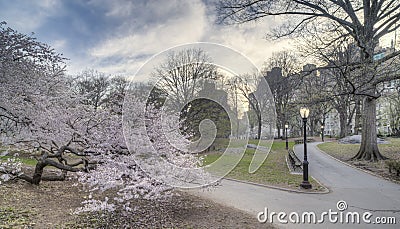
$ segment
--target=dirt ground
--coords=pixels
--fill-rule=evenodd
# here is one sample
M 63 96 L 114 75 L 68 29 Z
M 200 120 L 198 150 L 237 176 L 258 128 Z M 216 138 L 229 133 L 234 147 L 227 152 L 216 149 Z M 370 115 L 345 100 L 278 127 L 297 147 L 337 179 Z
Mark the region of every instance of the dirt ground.
M 78 186 L 74 186 L 74 180 L 69 180 L 61 182 L 42 182 L 39 186 L 35 186 L 22 181 L 13 181 L 0 185 L 0 228 L 120 228 L 273 228 L 271 225 L 258 223 L 256 217 L 232 208 L 220 205 L 213 202 L 196 197 L 183 193 L 178 197 L 174 197 L 173 201 L 163 202 L 153 202 L 141 200 L 134 201 L 137 209 L 134 213 L 126 216 L 119 212 L 107 213 L 94 213 L 77 215 L 73 213 L 76 208 L 81 206 L 81 202 L 86 198 L 87 193 L 80 190 Z

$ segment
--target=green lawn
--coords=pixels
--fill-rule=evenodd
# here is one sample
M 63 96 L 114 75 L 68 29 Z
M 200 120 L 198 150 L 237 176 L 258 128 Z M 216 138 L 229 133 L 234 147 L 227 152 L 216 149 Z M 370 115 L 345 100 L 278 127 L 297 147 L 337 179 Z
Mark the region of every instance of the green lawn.
M 249 166 L 255 151 L 254 149 L 247 149 L 242 159 L 239 163 L 227 176 L 228 178 L 232 178 L 240 180 L 249 181 L 269 185 L 292 189 L 296 190 L 300 189 L 299 185 L 302 181 L 302 176 L 300 175 L 290 174 L 290 173 L 286 164 L 285 157 L 287 154 L 287 150 L 285 150 L 285 141 L 275 141 L 272 146 L 271 151 L 267 159 L 255 173 L 251 174 L 248 172 Z M 213 153 L 205 156 L 205 164 L 210 164 L 219 158 L 222 153 Z M 310 177 L 310 181 L 313 186 L 313 190 L 323 190 L 324 188 L 320 186 L 317 182 Z M 225 140 L 219 140 L 220 145 L 227 145 Z M 250 140 L 249 144 L 256 144 L 258 140 Z M 293 142 L 289 142 L 289 147 L 292 148 L 294 144 Z M 260 145 L 266 144 L 264 141 Z
M 25 158 L 21 157 L 17 157 L 24 165 L 33 166 L 35 166 L 37 162 L 35 159 Z M 0 156 L 0 160 L 5 161 L 9 158 L 15 158 L 12 156 Z
M 17 159 L 18 159 L 24 164 L 30 166 L 35 166 L 37 162 L 35 159 L 29 158 L 22 152 L 16 150 L 12 150 L 10 151 L 10 149 L 1 145 L 0 146 L 0 153 L 2 153 L 6 151 L 9 151 L 11 152 L 12 155 L 14 154 L 18 154 Z M 0 161 L 5 161 L 10 158 L 16 158 L 13 156 L 4 156 L 0 156 Z M 25 156 L 20 156 L 23 155 Z

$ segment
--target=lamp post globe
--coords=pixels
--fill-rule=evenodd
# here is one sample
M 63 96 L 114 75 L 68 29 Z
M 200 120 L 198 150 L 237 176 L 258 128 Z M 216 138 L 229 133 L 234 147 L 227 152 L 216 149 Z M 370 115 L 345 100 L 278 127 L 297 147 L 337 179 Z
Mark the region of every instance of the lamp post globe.
M 309 115 L 309 109 L 305 107 L 301 107 L 303 108 L 300 108 L 300 113 L 301 117 L 303 120 L 303 134 L 304 138 L 303 139 L 304 151 L 303 170 L 303 180 L 299 187 L 301 187 L 305 189 L 311 189 L 312 187 L 308 179 L 308 165 L 309 165 L 307 153 L 307 136 L 306 129 L 307 119 Z
M 300 109 L 300 114 L 303 119 L 306 118 L 307 119 L 309 115 L 309 109 L 307 107 L 303 107 L 301 108 Z
M 321 125 L 321 134 L 322 142 L 324 142 L 324 125 Z

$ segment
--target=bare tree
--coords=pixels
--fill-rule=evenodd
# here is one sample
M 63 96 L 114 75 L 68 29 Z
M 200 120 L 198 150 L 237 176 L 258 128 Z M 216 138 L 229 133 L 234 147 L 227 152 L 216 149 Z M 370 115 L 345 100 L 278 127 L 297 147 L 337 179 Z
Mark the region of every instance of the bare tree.
M 232 80 L 235 84 L 235 88 L 238 92 L 244 99 L 246 101 L 242 101 L 249 104 L 249 108 L 248 112 L 250 124 L 252 127 L 256 125 L 257 125 L 257 134 L 256 139 L 260 139 L 261 135 L 262 127 L 262 107 L 258 100 L 257 99 L 254 93 L 256 90 L 259 80 L 255 77 L 250 77 L 251 79 L 250 80 L 248 76 L 237 76 Z
M 297 89 L 300 84 L 300 75 L 297 74 L 299 67 L 295 54 L 288 51 L 283 51 L 281 52 L 273 53 L 272 57 L 267 61 L 265 69 L 263 70 L 263 74 L 271 90 L 274 99 L 277 118 L 276 126 L 278 134 L 278 138 L 282 137 L 281 136 L 281 131 L 280 130 L 284 129 L 284 125 L 289 121 L 289 118 L 293 112 L 294 100 L 294 95 Z
M 228 91 L 228 99 L 230 103 L 234 116 L 235 116 L 234 133 L 237 136 L 235 137 L 239 137 L 240 128 L 239 111 L 239 107 L 241 103 L 240 98 L 240 93 L 238 89 L 238 80 L 237 78 L 227 79 Z
M 153 78 L 157 81 L 155 85 L 166 95 L 177 108 L 181 109 L 193 99 L 194 97 L 201 89 L 205 79 L 213 79 L 216 75 L 215 66 L 211 64 L 210 58 L 202 49 L 189 49 L 178 52 L 173 52 L 169 53 L 167 60 L 155 69 L 153 73 Z
M 238 76 L 231 81 L 235 83 L 235 87 L 238 92 L 243 103 L 248 104 L 248 114 L 249 118 L 250 126 L 253 127 L 257 126 L 257 132 L 256 139 L 261 139 L 262 135 L 262 131 L 263 127 L 270 129 L 268 135 L 273 135 L 272 130 L 276 122 L 275 117 L 276 115 L 272 95 L 265 79 L 258 74 L 254 74 L 250 75 L 244 75 Z
M 318 74 L 319 72 L 314 70 L 317 68 L 314 64 L 308 64 L 303 66 L 303 69 L 300 75 L 301 79 L 300 85 L 297 91 L 298 94 L 297 99 L 297 103 L 301 106 L 305 106 L 309 107 L 312 112 L 310 112 L 309 121 L 308 123 L 310 131 L 310 135 L 312 136 L 320 132 L 320 126 L 325 125 L 325 121 L 328 113 L 331 111 L 332 107 L 331 102 L 328 98 L 329 98 L 329 94 L 325 90 L 327 83 L 327 77 L 324 75 Z
M 351 124 L 354 116 L 359 109 L 359 96 L 356 96 L 351 93 L 352 89 L 352 84 L 356 79 L 353 69 L 350 65 L 357 61 L 358 53 L 353 43 L 350 41 L 343 40 L 341 43 L 337 43 L 324 49 L 320 49 L 317 44 L 315 47 L 310 41 L 303 45 L 304 49 L 302 50 L 304 54 L 312 56 L 322 63 L 326 69 L 319 69 L 320 78 L 324 80 L 322 85 L 318 88 L 320 100 L 328 103 L 339 113 L 340 129 L 339 136 L 342 138 L 350 134 Z M 358 131 L 357 121 L 354 129 Z
M 363 96 L 362 142 L 358 154 L 353 158 L 373 161 L 386 158 L 379 151 L 377 144 L 376 121 L 376 100 L 380 97 L 376 87 L 383 82 L 400 78 L 400 74 L 396 71 L 389 74 L 377 74 L 376 69 L 385 62 L 397 56 L 400 52 L 395 52 L 379 60 L 373 59 L 375 49 L 380 38 L 400 28 L 400 5 L 398 0 L 365 0 L 351 1 L 339 0 L 331 1 L 325 0 L 317 1 L 299 0 L 289 1 L 231 0 L 229 1 L 220 1 L 218 7 L 220 21 L 231 23 L 242 23 L 255 20 L 269 16 L 281 16 L 285 19 L 285 23 L 274 31 L 273 35 L 277 38 L 291 36 L 297 36 L 312 33 L 320 35 L 325 40 L 324 45 L 328 46 L 334 42 L 351 37 L 355 42 L 359 50 L 359 63 L 354 63 L 360 70 L 357 80 L 357 84 L 354 84 L 352 94 Z
M 115 113 L 122 115 L 122 113 L 124 98 L 127 92 L 128 86 L 128 82 L 126 78 L 121 76 L 116 76 L 110 79 L 109 92 L 106 99 L 107 103 L 106 104 L 107 107 L 111 108 L 112 112 Z
M 84 95 L 87 99 L 83 102 L 87 105 L 91 105 L 96 111 L 100 107 L 105 103 L 106 103 L 110 85 L 110 77 L 103 73 L 97 71 L 93 69 L 87 69 L 80 74 L 76 80 L 75 85 L 76 90 L 80 95 Z
M 387 112 L 388 112 L 390 128 L 390 135 L 395 136 L 400 136 L 400 94 L 397 90 L 397 92 L 392 93 L 385 98 L 389 103 L 389 106 Z

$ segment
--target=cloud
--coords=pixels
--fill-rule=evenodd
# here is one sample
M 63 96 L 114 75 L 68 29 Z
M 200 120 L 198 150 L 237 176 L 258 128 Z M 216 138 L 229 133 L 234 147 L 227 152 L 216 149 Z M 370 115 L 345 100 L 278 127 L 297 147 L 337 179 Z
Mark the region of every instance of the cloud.
M 56 0 L 33 1 L 25 0 L 16 0 L 12 1 L 0 1 L 0 15 L 7 21 L 8 25 L 16 29 L 21 32 L 26 33 L 30 33 L 38 30 L 46 20 L 48 18 L 57 13 L 57 10 L 61 5 L 60 1 Z
M 168 48 L 185 43 L 200 41 L 204 35 L 205 28 L 208 22 L 206 16 L 206 6 L 200 1 L 169 1 L 168 4 L 162 4 L 158 1 L 149 1 L 144 5 L 138 6 L 126 5 L 133 12 L 140 9 L 141 13 L 130 18 L 130 23 L 124 23 L 117 29 L 121 33 L 113 37 L 101 41 L 96 45 L 88 50 L 88 55 L 98 63 L 102 65 L 99 68 L 117 71 L 119 66 L 123 68 L 117 72 L 125 72 L 130 69 L 132 75 L 137 69 L 139 65 L 134 62 L 142 63 L 151 56 Z M 114 17 L 118 16 L 123 17 L 127 17 L 125 10 L 118 7 L 111 7 L 106 14 Z M 121 61 L 115 64 L 115 60 Z
M 79 1 L 55 0 L 32 1 L 24 0 L 16 0 L 14 1 L 0 1 L 0 14 L 8 21 L 10 26 L 24 33 L 35 32 L 38 40 L 49 44 L 68 58 L 68 74 L 75 74 L 87 68 L 94 68 L 109 74 L 116 74 L 133 75 L 146 60 L 155 54 L 171 47 L 183 44 L 201 41 L 219 43 L 237 50 L 250 58 L 259 68 L 273 51 L 281 49 L 288 42 L 274 43 L 268 42 L 264 38 L 270 26 L 278 23 L 272 19 L 265 21 L 261 20 L 257 23 L 250 23 L 239 26 L 223 26 L 215 24 L 215 12 L 213 6 L 214 0 L 194 0 L 190 1 L 180 0 L 161 1 L 157 0 L 101 0 Z
M 134 62 L 142 63 L 151 56 L 159 52 L 177 45 L 201 41 L 219 43 L 230 47 L 242 53 L 251 59 L 255 63 L 257 67 L 261 67 L 265 60 L 275 51 L 282 50 L 282 45 L 287 45 L 287 42 L 280 42 L 278 46 L 276 42 L 268 42 L 265 38 L 266 33 L 274 21 L 260 21 L 260 23 L 251 23 L 240 26 L 225 26 L 215 25 L 215 16 L 211 6 L 207 6 L 201 1 L 169 1 L 162 4 L 158 1 L 150 1 L 140 4 L 123 4 L 124 0 L 119 0 L 108 5 L 108 10 L 106 14 L 111 17 L 120 17 L 129 19 L 117 29 L 121 32 L 115 36 L 100 42 L 89 50 L 88 55 L 95 60 L 99 68 L 109 71 L 126 72 L 134 73 L 139 66 Z M 101 0 L 97 0 L 96 3 L 100 4 Z
M 280 51 L 286 48 L 289 49 L 291 46 L 289 40 L 273 41 L 266 39 L 266 33 L 270 26 L 263 24 L 248 24 L 250 25 L 241 26 L 219 27 L 218 29 L 214 29 L 210 36 L 207 38 L 211 41 L 223 44 L 234 49 L 238 51 L 250 59 L 257 67 L 261 68 L 264 62 L 271 56 L 273 52 Z
M 50 44 L 52 48 L 54 48 L 56 50 L 61 50 L 65 48 L 66 44 L 67 41 L 64 39 L 61 39 L 57 40 L 52 41 L 52 43 Z
M 205 7 L 201 2 L 171 1 L 166 4 L 154 4 L 154 0 L 150 2 L 141 8 L 142 13 L 131 18 L 131 24 L 125 24 L 120 27 L 118 31 L 127 31 L 127 34 L 118 35 L 105 41 L 94 47 L 90 50 L 90 54 L 96 57 L 123 56 L 137 56 L 154 54 L 172 46 L 189 42 L 197 41 L 202 37 L 204 29 L 206 25 L 205 14 Z M 115 12 L 120 12 L 120 8 L 110 10 L 114 14 L 121 15 Z M 124 9 L 121 14 L 124 15 Z

